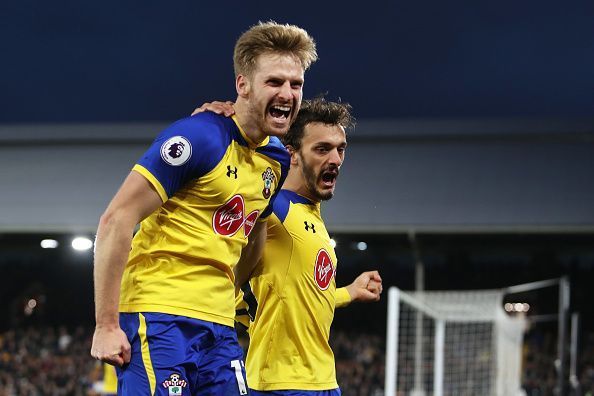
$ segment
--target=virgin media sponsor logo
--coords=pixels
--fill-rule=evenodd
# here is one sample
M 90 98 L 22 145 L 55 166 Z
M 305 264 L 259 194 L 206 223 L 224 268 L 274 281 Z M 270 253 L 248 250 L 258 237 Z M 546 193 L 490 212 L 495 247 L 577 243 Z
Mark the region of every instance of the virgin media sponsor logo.
M 238 232 L 238 230 L 244 226 L 244 236 L 247 237 L 251 231 L 259 214 L 258 209 L 245 216 L 244 217 L 245 209 L 244 198 L 238 194 L 231 198 L 228 202 L 223 205 L 216 210 L 213 215 L 212 223 L 214 231 L 218 234 L 226 236 L 231 236 Z
M 244 233 L 245 237 L 249 236 L 256 222 L 258 217 L 259 211 L 255 210 L 246 216 L 244 224 Z
M 320 249 L 317 255 L 314 270 L 314 279 L 318 287 L 322 290 L 326 290 L 329 286 L 333 276 L 334 277 L 335 269 L 329 254 L 325 249 Z

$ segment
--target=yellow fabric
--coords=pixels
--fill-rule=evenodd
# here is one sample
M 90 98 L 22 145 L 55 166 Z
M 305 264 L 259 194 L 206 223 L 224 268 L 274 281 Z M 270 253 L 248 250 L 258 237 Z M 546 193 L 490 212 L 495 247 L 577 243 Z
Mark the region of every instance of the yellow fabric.
M 236 296 L 236 314 L 235 321 L 243 326 L 247 329 L 250 325 L 250 319 L 247 312 L 249 308 L 248 309 L 248 304 L 244 301 L 243 296 L 244 298 L 244 293 L 240 291 Z
M 255 271 L 250 284 L 258 304 L 255 320 L 249 327 L 250 344 L 247 356 L 246 369 L 250 388 L 262 391 L 295 389 L 302 390 L 324 390 L 337 388 L 334 357 L 328 342 L 336 301 L 334 272 L 326 290 L 320 290 L 314 278 L 314 267 L 320 249 L 325 249 L 329 254 L 335 270 L 337 261 L 335 253 L 321 217 L 318 205 L 291 203 L 286 217 L 283 223 L 273 212 L 268 223 L 268 237 L 263 257 Z M 304 230 L 304 221 L 315 224 L 315 232 Z
M 121 284 L 120 312 L 155 312 L 186 316 L 230 326 L 234 326 L 234 281 L 233 268 L 239 259 L 241 250 L 247 244 L 244 225 L 235 234 L 226 236 L 214 232 L 214 212 L 236 195 L 240 194 L 244 203 L 243 217 L 255 211 L 261 214 L 270 199 L 263 194 L 264 181 L 262 175 L 270 167 L 274 175 L 271 190 L 275 190 L 281 177 L 281 167 L 278 162 L 233 140 L 219 163 L 207 174 L 189 182 L 171 197 L 158 209 L 143 221 L 135 237 Z M 151 176 L 149 171 L 138 165 L 133 169 L 145 176 L 161 196 L 165 190 L 156 177 Z M 237 168 L 237 178 L 227 174 L 228 167 Z
M 115 367 L 106 363 L 103 363 L 103 387 L 102 394 L 117 394 L 117 375 Z
M 160 197 L 162 202 L 167 201 L 168 197 L 165 190 L 155 176 L 147 169 L 140 165 L 136 164 L 132 170 L 137 172 L 144 176 L 151 184 L 156 190 Z
M 346 288 L 347 287 L 336 288 L 336 307 L 343 307 L 348 305 L 351 301 L 351 297 L 349 293 Z

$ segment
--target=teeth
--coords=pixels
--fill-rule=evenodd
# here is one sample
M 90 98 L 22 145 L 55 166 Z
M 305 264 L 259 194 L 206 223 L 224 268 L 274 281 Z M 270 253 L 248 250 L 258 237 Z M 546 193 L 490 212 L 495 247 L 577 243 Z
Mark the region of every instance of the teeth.
M 290 111 L 292 109 L 288 106 L 287 106 L 273 105 L 275 106 L 271 106 L 275 109 L 286 112 Z

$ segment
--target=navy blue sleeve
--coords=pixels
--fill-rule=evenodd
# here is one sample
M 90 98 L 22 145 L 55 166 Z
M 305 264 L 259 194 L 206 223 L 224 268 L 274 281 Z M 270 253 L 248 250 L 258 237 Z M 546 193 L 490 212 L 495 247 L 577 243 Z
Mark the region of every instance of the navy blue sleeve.
M 277 216 L 282 224 L 286 218 L 290 206 L 290 202 L 291 202 L 286 190 L 281 190 L 276 196 L 274 201 L 268 206 L 272 208 L 272 212 Z
M 138 163 L 152 174 L 162 186 L 169 198 L 190 180 L 198 178 L 212 170 L 220 161 L 229 146 L 231 139 L 225 123 L 220 116 L 207 112 L 177 121 L 160 134 L 141 158 Z

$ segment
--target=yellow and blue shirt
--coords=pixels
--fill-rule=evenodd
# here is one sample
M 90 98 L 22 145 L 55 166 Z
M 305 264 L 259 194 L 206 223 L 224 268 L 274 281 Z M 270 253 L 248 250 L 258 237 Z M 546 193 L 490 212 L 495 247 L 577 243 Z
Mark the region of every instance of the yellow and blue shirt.
M 176 122 L 160 134 L 133 169 L 148 180 L 161 197 L 163 205 L 143 221 L 134 239 L 121 284 L 120 312 L 154 312 L 185 316 L 230 326 L 234 325 L 235 301 L 233 267 L 237 262 L 257 219 L 267 216 L 265 210 L 286 177 L 289 165 L 289 155 L 277 137 L 268 137 L 259 144 L 252 143 L 235 119 L 206 112 Z
M 250 343 L 247 356 L 246 369 L 250 388 L 262 391 L 295 389 L 300 390 L 325 390 L 337 388 L 334 357 L 328 342 L 335 307 L 348 304 L 351 298 L 345 288 L 336 289 L 335 278 L 337 259 L 328 234 L 320 214 L 320 204 L 311 201 L 289 190 L 281 190 L 273 204 L 273 211 L 268 220 L 267 239 L 262 259 L 258 264 L 249 283 L 242 288 L 243 296 L 238 297 L 237 320 L 249 326 Z

